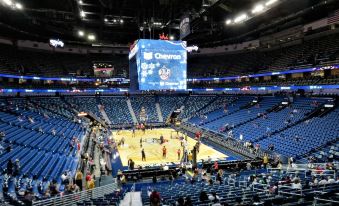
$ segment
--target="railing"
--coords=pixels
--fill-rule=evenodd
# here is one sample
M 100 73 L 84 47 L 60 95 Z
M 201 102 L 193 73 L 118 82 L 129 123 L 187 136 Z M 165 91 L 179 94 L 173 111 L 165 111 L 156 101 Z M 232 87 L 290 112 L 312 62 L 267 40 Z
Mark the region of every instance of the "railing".
M 324 199 L 316 197 L 314 197 L 314 200 L 313 205 L 319 205 L 317 204 L 321 202 L 330 203 L 336 203 L 332 205 L 339 205 L 339 201 L 337 201 L 329 199 Z
M 302 173 L 305 177 L 308 171 L 310 171 L 312 173 L 309 175 L 314 176 L 333 176 L 334 180 L 337 177 L 336 170 L 321 170 L 305 168 L 300 168 L 298 167 L 294 168 L 283 166 L 281 169 L 277 168 L 269 168 L 268 167 L 267 172 L 271 173 L 274 171 L 276 172 L 285 171 L 290 174 L 301 175 Z
M 81 202 L 96 198 L 103 197 L 104 195 L 112 193 L 118 189 L 118 187 L 116 183 L 112 183 L 114 184 L 110 184 L 92 189 L 68 195 L 62 195 L 55 197 L 43 200 L 37 201 L 33 201 L 33 206 L 56 206 L 63 205 L 65 206 L 70 205 L 68 206 L 74 205 L 79 202 Z
M 285 185 L 280 185 L 278 186 L 279 188 L 278 193 L 279 195 L 284 194 L 296 196 L 303 196 L 303 191 L 302 189 L 298 189 L 291 187 L 293 186 Z M 287 190 L 283 190 L 284 187 Z

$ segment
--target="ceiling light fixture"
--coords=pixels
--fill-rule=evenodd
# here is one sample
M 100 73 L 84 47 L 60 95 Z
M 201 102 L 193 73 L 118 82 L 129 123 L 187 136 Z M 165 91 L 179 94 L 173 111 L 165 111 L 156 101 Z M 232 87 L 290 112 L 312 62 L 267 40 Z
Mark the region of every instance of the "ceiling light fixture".
M 14 3 L 10 0 L 3 0 L 3 2 L 9 6 L 10 6 Z
M 232 23 L 232 21 L 233 20 L 230 19 L 226 20 L 225 24 L 226 22 L 226 25 L 228 25 Z
M 78 34 L 81 38 L 82 37 L 84 36 L 84 31 L 80 30 L 79 29 Z
M 253 8 L 252 13 L 254 14 L 259 13 L 263 11 L 265 7 L 261 4 L 260 4 L 258 5 L 257 5 Z
M 80 12 L 80 17 L 85 17 L 86 15 L 84 11 L 82 9 Z
M 88 40 L 91 40 L 92 41 L 96 39 L 95 36 L 96 35 L 90 34 L 88 36 Z
M 278 1 L 279 0 L 269 0 L 264 4 L 267 6 L 271 5 Z
M 234 23 L 239 23 L 247 19 L 247 14 L 242 14 L 240 15 L 234 19 Z

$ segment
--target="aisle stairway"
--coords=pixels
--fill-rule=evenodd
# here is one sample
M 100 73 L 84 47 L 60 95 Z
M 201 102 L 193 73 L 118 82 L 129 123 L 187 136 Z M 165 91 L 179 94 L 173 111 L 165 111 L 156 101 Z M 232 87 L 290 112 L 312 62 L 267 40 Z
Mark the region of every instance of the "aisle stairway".
M 124 197 L 124 198 L 120 203 L 119 205 L 122 206 L 140 206 L 144 205 L 142 203 L 141 192 L 128 192 Z
M 157 101 L 156 105 L 155 103 L 158 118 L 159 122 L 164 122 L 163 116 L 161 110 L 160 105 Z
M 131 103 L 130 99 L 125 100 L 127 101 L 128 108 L 130 113 L 132 117 L 133 123 L 136 124 L 138 123 L 138 121 L 135 114 L 133 109 Z
M 99 104 L 101 105 L 97 105 L 102 116 L 107 123 L 111 125 L 112 123 L 108 117 L 106 111 L 104 109 L 103 105 Z

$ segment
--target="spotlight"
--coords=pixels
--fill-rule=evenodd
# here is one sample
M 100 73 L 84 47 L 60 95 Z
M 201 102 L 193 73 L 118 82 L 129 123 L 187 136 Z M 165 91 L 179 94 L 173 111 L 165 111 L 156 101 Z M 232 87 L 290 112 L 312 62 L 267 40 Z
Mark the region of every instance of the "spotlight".
M 124 23 L 124 20 L 122 19 L 120 19 L 120 23 Z
M 234 23 L 238 23 L 243 21 L 247 19 L 247 14 L 242 14 L 240 15 L 234 19 Z
M 271 5 L 278 1 L 279 0 L 269 0 L 264 4 L 267 6 Z
M 115 19 L 112 21 L 115 23 L 118 21 Z
M 79 29 L 78 34 L 81 38 L 82 37 L 84 36 L 84 31 L 80 30 Z
M 108 19 L 106 18 L 103 20 L 106 22 L 108 22 Z
M 79 4 L 83 4 L 83 1 L 81 0 L 78 1 Z
M 17 9 L 22 10 L 23 8 L 22 4 L 20 3 L 16 3 L 15 6 Z
M 229 19 L 227 20 L 226 21 L 226 25 L 228 25 L 232 23 L 232 21 L 233 20 Z
M 174 36 L 172 35 L 170 35 L 169 39 L 172 40 L 174 40 Z
M 88 35 L 88 40 L 92 40 L 91 41 L 95 40 L 95 35 L 91 34 Z
M 257 5 L 253 8 L 252 12 L 253 14 L 262 12 L 264 10 L 264 6 L 260 4 L 258 5 Z
M 10 0 L 3 0 L 3 2 L 9 6 L 10 6 L 14 3 Z
M 85 17 L 86 15 L 84 11 L 82 10 L 81 9 L 80 14 L 81 17 Z

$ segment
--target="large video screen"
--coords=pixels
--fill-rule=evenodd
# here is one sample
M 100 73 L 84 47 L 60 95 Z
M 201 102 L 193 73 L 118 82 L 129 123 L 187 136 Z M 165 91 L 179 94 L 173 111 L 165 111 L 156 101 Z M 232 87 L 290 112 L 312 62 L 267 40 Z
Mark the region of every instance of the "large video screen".
M 187 87 L 187 63 L 186 42 L 180 41 L 151 40 L 139 40 L 136 46 L 137 51 L 135 53 L 136 57 L 135 58 L 137 68 L 137 72 L 138 90 L 185 90 Z

